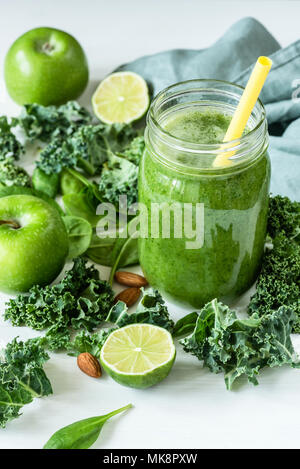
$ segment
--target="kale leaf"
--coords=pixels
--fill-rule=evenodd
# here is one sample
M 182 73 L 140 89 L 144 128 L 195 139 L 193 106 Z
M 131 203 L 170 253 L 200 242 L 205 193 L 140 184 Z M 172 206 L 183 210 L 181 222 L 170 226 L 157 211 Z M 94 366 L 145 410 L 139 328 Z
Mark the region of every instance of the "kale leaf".
M 100 174 L 104 163 L 108 158 L 116 152 L 122 151 L 136 134 L 132 126 L 117 124 L 110 125 L 102 124 L 96 125 L 83 125 L 70 135 L 63 139 L 59 137 L 54 138 L 40 153 L 40 160 L 37 164 L 46 174 L 59 173 L 66 168 L 80 168 L 88 175 Z
M 259 316 L 270 313 L 275 310 L 284 305 L 289 306 L 295 313 L 293 332 L 300 333 L 300 245 L 280 234 L 273 241 L 273 249 L 268 249 L 265 253 L 263 259 L 262 268 L 257 280 L 256 289 L 255 294 L 251 297 L 248 309 L 249 314 L 257 313 Z
M 258 384 L 257 377 L 261 369 L 266 366 L 273 367 L 287 364 L 293 367 L 299 367 L 290 337 L 292 326 L 294 319 L 294 314 L 291 308 L 284 306 L 275 311 L 260 317 L 256 313 L 246 320 L 238 319 L 236 313 L 215 299 L 205 305 L 200 312 L 193 332 L 187 337 L 180 340 L 185 351 L 194 355 L 200 360 L 204 360 L 204 365 L 208 367 L 211 372 L 217 373 L 224 372 L 226 387 L 230 390 L 237 378 L 244 375 L 254 384 Z
M 109 335 L 115 330 L 120 327 L 135 323 L 143 323 L 152 324 L 166 329 L 172 333 L 174 326 L 174 322 L 170 319 L 168 311 L 161 296 L 157 290 L 152 289 L 148 289 L 144 294 L 142 299 L 137 308 L 135 313 L 129 313 L 126 304 L 120 301 L 113 305 L 105 320 L 105 321 L 113 323 L 115 327 L 101 330 L 93 334 L 89 334 L 85 331 L 80 331 L 73 340 L 66 343 L 65 347 L 68 351 L 69 355 L 76 356 L 81 353 L 88 352 L 97 357 L 100 356 L 101 349 Z
M 25 342 L 19 341 L 15 338 L 2 352 L 0 360 L 0 426 L 5 427 L 7 422 L 20 416 L 20 409 L 26 404 L 32 402 L 35 397 L 47 396 L 52 393 L 51 385 L 43 369 L 43 364 L 50 358 L 41 346 L 38 339 L 30 339 Z
M 56 106 L 44 106 L 37 104 L 28 104 L 24 106 L 18 119 L 18 123 L 30 140 L 34 140 L 38 139 L 44 142 L 49 142 L 51 139 L 59 137 L 60 139 L 70 135 L 80 126 L 91 122 L 92 118 L 89 112 L 78 104 L 76 101 L 70 101 L 65 104 L 58 107 Z
M 112 203 L 116 206 L 118 206 L 120 196 L 125 195 L 127 196 L 127 202 L 129 206 L 137 201 L 138 191 L 137 185 L 138 179 L 138 168 L 145 146 L 145 141 L 143 136 L 137 136 L 132 140 L 130 144 L 122 153 L 112 154 L 109 157 L 108 163 L 104 166 L 99 183 L 99 193 L 102 200 Z
M 180 337 L 185 336 L 189 334 L 194 330 L 198 317 L 198 313 L 196 312 L 192 312 L 177 321 L 175 325 L 173 333 L 173 337 Z
M 152 288 L 145 291 L 142 299 L 137 308 L 135 313 L 129 314 L 127 307 L 124 302 L 119 301 L 112 307 L 106 319 L 107 322 L 111 322 L 119 327 L 123 327 L 129 324 L 138 323 L 145 323 L 155 325 L 166 329 L 172 333 L 174 328 L 174 323 L 170 318 L 167 308 L 162 297 L 158 291 Z
M 107 152 L 105 136 L 105 131 L 108 129 L 102 124 L 95 126 L 89 125 L 80 127 L 70 140 L 72 151 L 76 160 L 76 166 L 84 170 L 89 175 L 99 174 L 101 172 L 103 164 L 107 159 Z
M 300 226 L 300 202 L 292 202 L 286 197 L 277 196 L 275 197 L 270 197 L 268 221 L 268 233 L 272 238 L 273 249 L 267 249 L 263 256 L 262 267 L 257 279 L 256 290 L 255 294 L 251 297 L 248 309 L 249 314 L 257 313 L 259 316 L 270 313 L 275 310 L 284 305 L 293 310 L 294 314 L 294 319 L 293 332 L 300 333 L 300 246 L 299 242 Z
M 138 166 L 137 166 L 126 159 L 115 155 L 112 155 L 108 164 L 101 174 L 98 188 L 100 196 L 103 201 L 109 202 L 118 207 L 119 197 L 123 195 L 127 195 L 127 204 L 130 205 L 137 201 L 138 190 L 137 186 L 138 180 Z
M 15 165 L 13 157 L 10 156 L 3 160 L 0 159 L 0 184 L 7 186 L 12 186 L 31 187 L 31 181 L 30 177 L 27 173 L 22 167 Z
M 0 161 L 4 161 L 7 157 L 11 157 L 17 160 L 23 152 L 23 147 L 14 134 L 11 130 L 14 125 L 15 125 L 14 121 L 10 124 L 6 116 L 0 116 Z
M 109 125 L 105 124 L 99 124 L 97 127 L 101 128 L 101 133 L 103 141 L 103 150 L 106 154 L 106 160 L 112 154 L 122 153 L 123 150 L 128 148 L 134 138 L 138 135 L 138 131 L 130 124 L 120 124 L 118 123 Z
M 139 166 L 139 164 L 145 148 L 145 141 L 143 136 L 136 136 L 132 141 L 128 147 L 123 151 L 122 156 L 137 166 Z
M 41 344 L 47 349 L 51 351 L 55 351 L 64 350 L 67 346 L 71 339 L 71 334 L 70 329 L 63 320 L 62 322 L 58 322 L 47 329 L 45 336 L 41 338 Z
M 53 327 L 52 332 L 49 332 L 52 344 L 54 338 L 59 330 L 59 342 L 62 343 L 66 340 L 66 328 L 70 326 L 76 329 L 84 328 L 88 330 L 92 330 L 102 322 L 106 317 L 112 305 L 113 299 L 113 293 L 111 288 L 107 282 L 100 280 L 98 271 L 93 267 L 87 267 L 85 259 L 77 258 L 74 262 L 73 268 L 67 272 L 65 276 L 60 283 L 42 288 L 38 286 L 33 286 L 30 290 L 28 295 L 18 295 L 16 299 L 11 299 L 8 303 L 4 316 L 6 320 L 10 320 L 14 326 L 18 326 L 25 325 L 37 330 Z
M 63 169 L 68 168 L 75 167 L 77 162 L 76 157 L 72 151 L 72 148 L 69 143 L 68 139 L 62 141 L 59 137 L 53 139 L 40 153 L 40 159 L 36 163 L 38 168 L 48 175 L 61 173 Z
M 296 237 L 300 234 L 300 203 L 296 201 L 292 202 L 288 197 L 283 197 L 278 195 L 274 197 L 270 197 L 269 204 L 268 221 L 268 225 L 267 230 L 269 235 L 273 238 L 283 233 L 287 238 L 292 239 Z
M 110 333 L 118 328 L 110 328 L 108 329 L 103 329 L 96 333 L 90 334 L 83 330 L 76 335 L 72 341 L 70 341 L 66 344 L 66 348 L 68 351 L 68 355 L 77 356 L 81 353 L 88 352 L 95 356 L 99 358 L 101 349 Z

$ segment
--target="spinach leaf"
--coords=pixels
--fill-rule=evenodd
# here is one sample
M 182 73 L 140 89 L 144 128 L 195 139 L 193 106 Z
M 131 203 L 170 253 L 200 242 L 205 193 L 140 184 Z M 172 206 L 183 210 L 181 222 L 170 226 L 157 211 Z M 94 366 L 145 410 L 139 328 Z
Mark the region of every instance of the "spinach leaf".
M 87 250 L 86 254 L 89 259 L 96 263 L 107 266 L 112 266 L 113 262 L 113 252 L 116 240 L 115 238 L 99 238 L 96 233 L 94 233 L 88 250 Z
M 73 194 L 77 194 L 82 191 L 81 190 L 85 188 L 86 184 L 82 182 L 81 178 L 79 178 L 77 172 L 69 169 L 64 169 L 66 170 L 63 170 L 60 176 L 60 190 L 62 194 L 62 195 Z M 76 173 L 76 176 L 73 174 Z
M 35 168 L 33 173 L 32 180 L 33 188 L 38 191 L 45 194 L 49 197 L 54 199 L 58 193 L 59 183 L 59 174 L 51 174 L 49 175 L 45 173 L 39 168 Z
M 71 259 L 78 257 L 86 252 L 89 247 L 91 241 L 92 235 L 92 227 L 88 221 L 84 219 L 79 217 L 69 216 L 65 216 L 63 219 L 66 227 L 69 239 L 69 251 L 68 258 Z
M 214 373 L 224 372 L 226 387 L 230 390 L 238 377 L 245 375 L 250 383 L 258 385 L 257 377 L 261 369 L 266 366 L 273 367 L 287 364 L 293 367 L 299 367 L 299 363 L 295 363 L 297 358 L 290 337 L 294 316 L 292 309 L 284 306 L 260 318 L 257 314 L 253 314 L 250 318 L 242 320 L 237 317 L 236 313 L 215 299 L 205 305 L 199 313 L 195 327 L 192 333 L 180 341 L 185 351 L 194 355 L 200 360 Z
M 5 427 L 9 421 L 20 416 L 20 411 L 23 406 L 32 402 L 34 398 L 48 395 L 52 393 L 51 385 L 43 369 L 43 364 L 49 359 L 48 355 L 40 345 L 38 339 L 30 339 L 25 342 L 19 341 L 15 338 L 2 352 L 0 363 L 0 426 Z
M 102 416 L 94 417 L 78 421 L 74 423 L 62 428 L 53 434 L 46 444 L 44 445 L 44 449 L 89 449 L 98 438 L 103 426 L 108 419 L 132 407 L 132 403 L 126 406 Z
M 118 268 L 136 264 L 139 262 L 138 253 L 138 240 L 137 236 L 138 232 L 136 231 L 130 235 L 125 238 L 117 237 L 112 254 L 112 268 L 110 273 L 109 282 L 112 285 L 115 273 Z M 128 235 L 131 231 L 131 225 L 135 222 L 135 218 L 128 223 L 127 228 Z
M 97 202 L 91 188 L 86 188 L 77 194 L 71 193 L 64 195 L 62 199 L 64 206 L 67 215 L 80 217 L 86 219 L 91 225 L 94 229 L 97 225 L 102 216 L 96 215 Z

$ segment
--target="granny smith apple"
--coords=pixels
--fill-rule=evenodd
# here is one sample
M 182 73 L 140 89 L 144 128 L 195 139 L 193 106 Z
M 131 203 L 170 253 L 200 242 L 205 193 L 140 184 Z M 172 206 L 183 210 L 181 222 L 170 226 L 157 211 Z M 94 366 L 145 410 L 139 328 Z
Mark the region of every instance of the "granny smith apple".
M 84 90 L 88 81 L 88 67 L 85 54 L 81 46 L 75 38 L 66 32 L 56 29 L 45 27 L 41 27 L 30 30 L 18 38 L 12 45 L 6 55 L 4 69 L 5 80 L 8 92 L 12 99 L 20 104 L 37 103 L 44 105 L 61 104 L 78 97 Z
M 11 195 L 0 199 L 0 290 L 7 293 L 20 292 L 26 292 L 35 284 L 43 286 L 51 283 L 58 275 L 63 268 L 69 247 L 68 238 L 65 226 L 57 210 L 41 199 L 28 195 Z

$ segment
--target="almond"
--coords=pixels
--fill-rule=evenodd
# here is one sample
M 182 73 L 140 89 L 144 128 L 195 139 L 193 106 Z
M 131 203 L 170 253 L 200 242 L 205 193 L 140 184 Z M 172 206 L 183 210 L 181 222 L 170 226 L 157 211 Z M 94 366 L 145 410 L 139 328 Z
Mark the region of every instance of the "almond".
M 102 374 L 100 364 L 96 357 L 91 354 L 87 352 L 78 355 L 77 360 L 77 364 L 80 369 L 86 374 L 92 377 L 97 378 L 101 377 Z
M 118 301 L 123 301 L 127 306 L 128 307 L 132 306 L 139 299 L 140 293 L 140 288 L 132 287 L 130 287 L 120 292 L 115 298 L 114 303 Z
M 129 287 L 136 287 L 141 288 L 139 287 L 147 286 L 148 284 L 147 280 L 142 276 L 137 274 L 125 271 L 117 271 L 115 275 L 115 280 L 119 283 L 123 285 L 125 285 Z

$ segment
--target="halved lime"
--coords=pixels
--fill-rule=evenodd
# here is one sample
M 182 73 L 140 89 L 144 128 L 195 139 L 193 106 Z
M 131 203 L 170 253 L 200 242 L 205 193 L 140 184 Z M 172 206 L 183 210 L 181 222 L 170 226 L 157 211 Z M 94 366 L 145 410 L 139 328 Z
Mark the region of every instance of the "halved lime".
M 95 114 L 100 120 L 107 124 L 120 123 L 130 123 L 142 117 L 146 112 L 149 106 L 149 93 L 147 85 L 144 79 L 136 73 L 126 71 L 111 74 L 102 81 L 96 90 L 92 98 L 92 103 Z
M 176 352 L 171 334 L 163 328 L 148 324 L 132 324 L 116 330 L 108 337 L 102 348 L 100 358 L 103 367 L 110 376 L 117 382 L 126 386 L 137 388 L 146 388 L 154 385 L 161 381 L 167 376 L 171 369 L 175 360 Z

